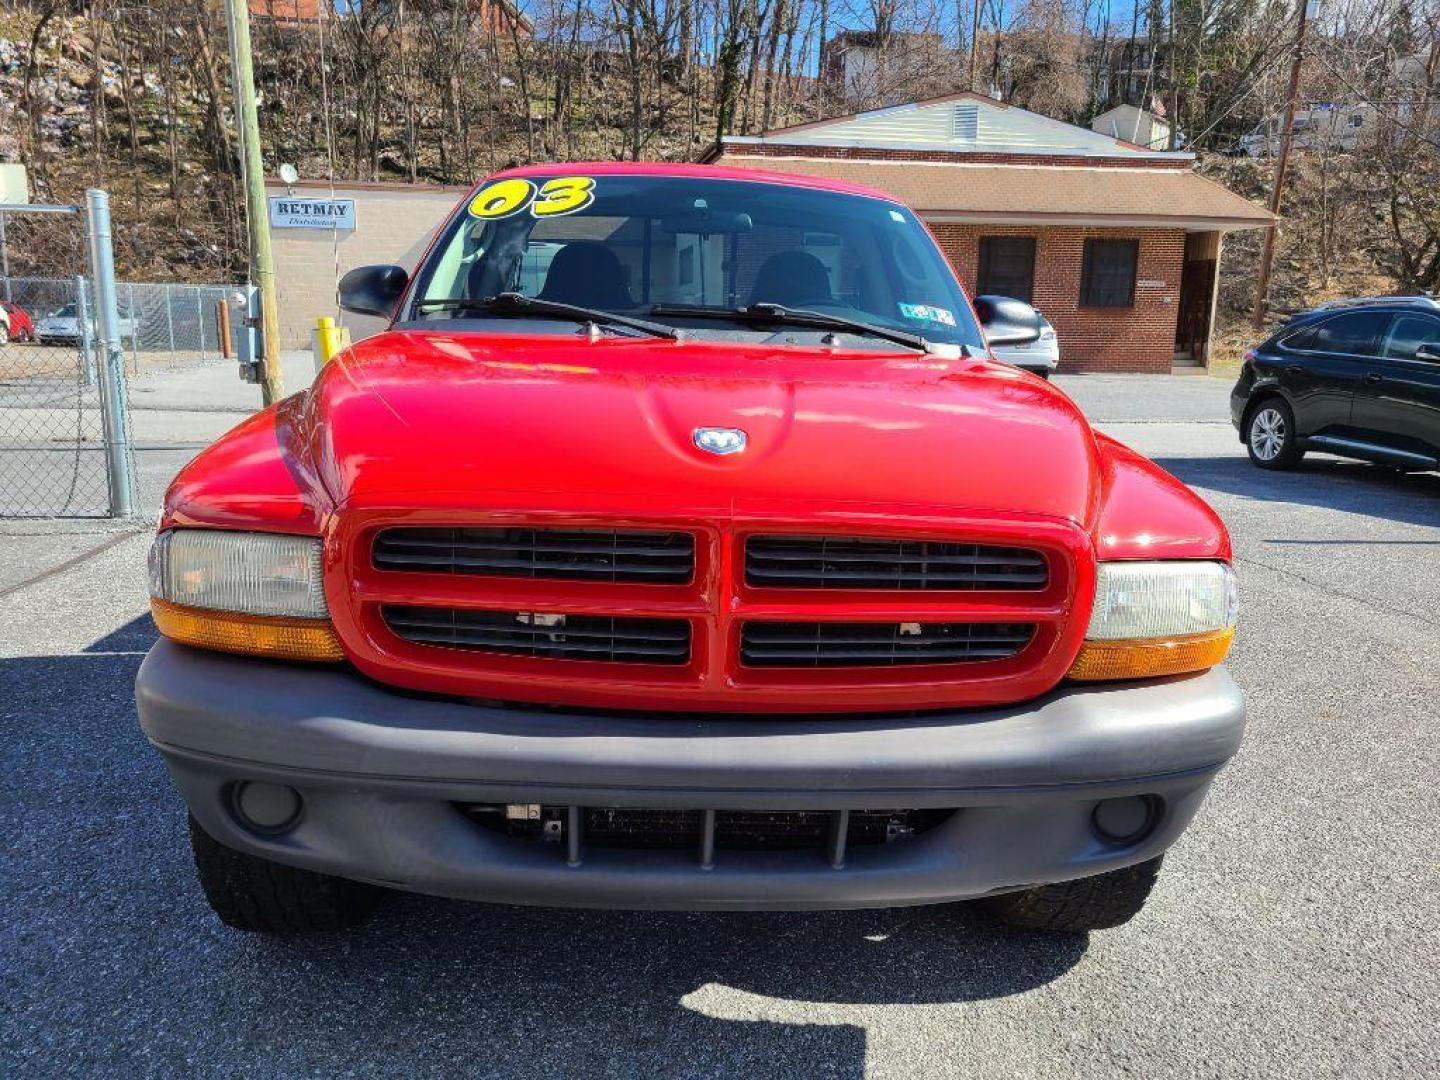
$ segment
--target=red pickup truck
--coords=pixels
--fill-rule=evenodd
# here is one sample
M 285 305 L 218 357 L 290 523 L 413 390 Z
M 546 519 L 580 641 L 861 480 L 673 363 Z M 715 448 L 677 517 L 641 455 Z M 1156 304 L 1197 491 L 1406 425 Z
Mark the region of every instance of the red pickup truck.
M 392 324 L 331 361 L 312 387 L 252 417 L 198 456 L 171 484 L 151 558 L 152 608 L 161 636 L 137 676 L 140 721 L 188 803 L 196 868 L 213 908 L 228 925 L 262 932 L 354 926 L 385 888 L 508 903 L 680 909 L 853 908 L 979 900 L 1013 925 L 1071 931 L 1117 926 L 1141 909 L 1166 850 L 1184 830 L 1242 735 L 1243 698 L 1221 665 L 1233 638 L 1236 603 L 1229 537 L 1214 511 L 1173 477 L 1091 427 L 1063 392 L 988 355 L 988 343 L 1029 341 L 1040 324 L 1012 303 L 983 326 L 933 239 L 910 209 L 875 191 L 786 175 L 693 166 L 576 164 L 518 169 L 490 177 L 457 207 L 412 275 L 397 266 L 357 268 L 341 281 L 341 304 Z

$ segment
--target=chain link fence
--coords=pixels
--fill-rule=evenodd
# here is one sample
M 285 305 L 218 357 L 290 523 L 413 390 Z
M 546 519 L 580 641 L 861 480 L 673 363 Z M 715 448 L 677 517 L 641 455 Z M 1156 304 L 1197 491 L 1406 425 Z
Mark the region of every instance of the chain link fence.
M 233 291 L 233 286 L 120 282 L 116 285 L 121 335 L 128 373 L 133 375 L 152 370 L 215 362 L 236 355 L 240 327 L 222 320 L 220 308 Z M 62 339 L 77 298 L 76 279 L 28 277 L 0 278 L 0 300 L 8 300 L 26 312 L 37 325 L 39 343 L 48 344 Z M 42 324 L 52 319 L 51 328 Z
M 112 508 L 101 401 L 100 350 L 95 348 L 94 291 L 87 282 L 88 265 L 83 216 L 73 207 L 6 212 L 9 244 L 23 243 L 44 251 L 48 266 L 68 269 L 73 276 L 36 281 L 33 286 L 5 277 L 0 284 L 0 442 L 0 517 L 108 516 Z M 48 324 L 40 313 L 53 314 Z M 46 338 L 41 327 L 53 331 Z

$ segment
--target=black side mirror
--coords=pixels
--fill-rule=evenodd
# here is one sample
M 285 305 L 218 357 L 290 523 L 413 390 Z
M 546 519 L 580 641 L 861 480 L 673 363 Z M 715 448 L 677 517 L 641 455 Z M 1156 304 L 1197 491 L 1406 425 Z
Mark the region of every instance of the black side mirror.
M 354 268 L 341 277 L 339 285 L 339 304 L 342 309 L 360 314 L 391 318 L 396 306 L 408 283 L 408 274 L 402 267 L 391 265 L 371 265 Z
M 974 306 L 981 323 L 987 343 L 991 346 L 1010 345 L 1027 345 L 1039 340 L 1044 321 L 1037 310 L 1027 303 L 1011 298 L 992 295 L 975 297 Z

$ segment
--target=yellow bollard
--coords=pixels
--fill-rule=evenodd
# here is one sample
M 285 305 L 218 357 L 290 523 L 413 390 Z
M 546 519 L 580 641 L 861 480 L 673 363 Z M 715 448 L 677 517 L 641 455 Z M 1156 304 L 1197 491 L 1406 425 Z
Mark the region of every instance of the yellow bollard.
M 317 322 L 317 329 L 316 338 L 318 357 L 321 365 L 329 362 L 342 347 L 342 330 L 337 326 L 334 317 L 320 317 Z

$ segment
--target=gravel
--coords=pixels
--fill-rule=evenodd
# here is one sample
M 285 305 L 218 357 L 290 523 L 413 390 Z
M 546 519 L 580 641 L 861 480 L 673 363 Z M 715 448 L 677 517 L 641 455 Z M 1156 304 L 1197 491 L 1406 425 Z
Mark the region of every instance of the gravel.
M 1128 927 L 1089 936 L 1036 937 L 999 929 L 964 907 L 825 914 L 661 914 L 532 910 L 395 895 L 363 932 L 334 938 L 265 941 L 225 930 L 210 916 L 190 871 L 181 803 L 137 729 L 130 683 L 154 632 L 143 605 L 145 536 L 35 525 L 0 533 L 0 565 L 13 566 L 0 607 L 0 836 L 5 850 L 0 882 L 0 1075 L 529 1076 L 1424 1076 L 1440 1062 L 1440 945 L 1436 933 L 1440 755 L 1440 478 L 1317 460 L 1290 476 L 1253 470 L 1224 419 L 1227 385 L 1211 379 L 1081 378 L 1059 380 L 1107 430 L 1157 458 L 1212 501 L 1234 530 L 1244 609 L 1232 669 L 1250 701 L 1247 741 L 1191 830 L 1171 854 L 1149 907 Z M 21 569 L 53 572 L 25 586 Z

